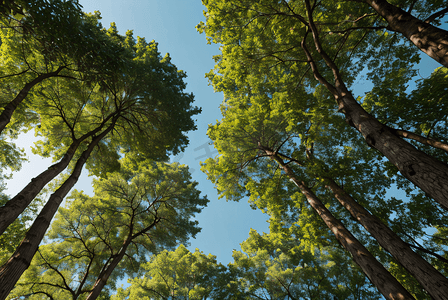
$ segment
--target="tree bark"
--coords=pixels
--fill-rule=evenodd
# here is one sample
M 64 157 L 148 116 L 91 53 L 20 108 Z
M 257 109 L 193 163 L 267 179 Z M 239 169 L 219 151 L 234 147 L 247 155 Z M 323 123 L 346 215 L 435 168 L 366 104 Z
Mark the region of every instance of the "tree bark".
M 340 110 L 345 114 L 347 122 L 361 133 L 369 146 L 378 150 L 392 163 L 397 167 L 401 174 L 430 196 L 445 209 L 448 210 L 448 165 L 417 149 L 412 145 L 395 134 L 394 130 L 383 124 L 365 111 L 353 97 L 353 95 L 347 90 L 345 86 L 341 86 L 336 88 L 342 97 L 338 99 Z
M 92 290 L 88 296 L 87 296 L 86 300 L 92 300 L 97 299 L 97 298 L 106 284 L 108 279 L 112 273 L 115 268 L 123 258 L 129 245 L 131 241 L 132 240 L 126 240 L 119 252 L 118 254 L 114 256 L 111 262 L 106 268 L 98 277 L 94 284 L 94 286 Z
M 110 264 L 102 271 L 95 282 L 92 290 L 88 296 L 87 296 L 86 300 L 96 300 L 100 293 L 106 284 L 108 279 L 117 265 L 123 258 L 126 253 L 127 248 L 134 239 L 153 228 L 161 219 L 156 217 L 152 224 L 148 226 L 143 230 L 135 234 L 132 233 L 134 227 L 133 218 L 131 218 L 131 224 L 129 225 L 130 231 L 127 239 L 123 243 L 123 245 L 118 254 L 114 255 L 112 260 Z
M 48 73 L 38 75 L 35 79 L 27 83 L 12 101 L 7 104 L 4 108 L 0 115 L 0 134 L 9 122 L 15 110 L 20 103 L 25 99 L 32 87 L 39 83 L 45 79 L 56 76 L 60 73 L 61 70 L 65 68 L 65 66 L 60 66 L 56 71 Z
M 52 165 L 46 170 L 41 173 L 36 177 L 32 179 L 30 183 L 15 196 L 4 205 L 5 206 L 0 207 L 0 236 L 4 232 L 11 223 L 23 212 L 45 185 L 63 171 L 67 167 L 74 155 L 81 141 L 76 139 L 70 146 L 61 160 L 57 163 Z
M 28 231 L 25 237 L 9 260 L 0 269 L 0 300 L 4 300 L 8 295 L 25 270 L 28 268 L 34 255 L 48 228 L 63 199 L 75 184 L 80 176 L 82 169 L 86 161 L 95 147 L 103 137 L 112 130 L 115 124 L 115 118 L 111 125 L 110 124 L 106 130 L 92 140 L 86 150 L 81 155 L 77 162 L 71 175 L 51 196 Z
M 381 222 L 378 218 L 371 214 L 363 207 L 356 202 L 352 197 L 336 184 L 333 179 L 326 178 L 328 183 L 327 187 L 332 191 L 338 200 L 351 214 L 354 218 L 358 220 L 369 233 L 378 241 L 380 245 L 388 251 L 405 269 L 409 271 L 430 295 L 436 300 L 446 300 L 448 293 L 448 279 L 435 269 L 435 268 L 419 255 L 417 254 L 387 226 Z
M 366 275 L 379 291 L 386 299 L 415 299 L 373 256 L 345 227 L 339 220 L 335 218 L 315 194 L 302 182 L 297 179 L 292 169 L 274 152 L 268 149 L 260 147 L 270 158 L 278 163 L 290 179 L 301 191 L 305 196 L 308 202 L 319 215 L 328 227 L 334 234 L 343 247 L 350 252 L 354 260 L 361 268 Z
M 441 64 L 448 68 L 448 31 L 435 27 L 428 23 L 414 17 L 409 13 L 389 3 L 385 0 L 365 0 L 373 9 L 387 21 L 391 30 L 401 33 L 422 51 Z
M 335 81 L 334 85 L 329 83 L 320 73 L 317 65 L 306 44 L 307 31 L 301 43 L 302 48 L 307 56 L 310 66 L 316 79 L 328 89 L 333 95 L 339 107 L 339 111 L 344 114 L 348 123 L 362 134 L 367 144 L 372 147 L 380 151 L 392 163 L 396 166 L 403 176 L 409 180 L 437 201 L 443 207 L 448 211 L 448 165 L 419 150 L 395 134 L 394 130 L 381 123 L 375 118 L 366 112 L 353 96 L 346 86 L 337 66 L 324 50 L 319 40 L 319 34 L 312 17 L 312 9 L 309 0 L 305 0 L 309 22 L 309 31 L 311 31 L 313 36 L 314 45 L 326 64 L 331 69 Z
M 30 183 L 15 196 L 4 205 L 5 206 L 0 207 L 0 236 L 4 232 L 11 223 L 23 212 L 45 185 L 62 172 L 68 166 L 81 142 L 100 131 L 105 124 L 113 115 L 109 115 L 102 123 L 102 124 L 95 129 L 85 134 L 78 139 L 74 140 L 62 158 L 58 163 L 54 164 L 36 177 L 32 179 Z

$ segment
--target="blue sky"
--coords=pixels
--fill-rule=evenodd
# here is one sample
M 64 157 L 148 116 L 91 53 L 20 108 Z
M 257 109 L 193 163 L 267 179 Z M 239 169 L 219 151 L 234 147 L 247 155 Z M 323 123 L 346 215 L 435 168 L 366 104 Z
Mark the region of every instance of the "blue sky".
M 190 240 L 191 245 L 189 248 L 192 252 L 197 247 L 206 254 L 210 253 L 217 256 L 218 261 L 226 264 L 233 260 L 231 256 L 233 249 L 240 249 L 239 244 L 247 238 L 251 227 L 260 232 L 268 231 L 267 217 L 260 212 L 251 209 L 247 201 L 235 202 L 227 202 L 223 199 L 219 200 L 213 185 L 200 170 L 199 162 L 217 154 L 206 135 L 208 124 L 214 123 L 221 118 L 219 106 L 223 99 L 223 95 L 214 93 L 204 76 L 215 65 L 212 56 L 218 54 L 219 50 L 217 45 L 207 45 L 205 36 L 198 33 L 195 28 L 198 23 L 205 20 L 202 12 L 204 8 L 200 1 L 182 0 L 166 0 L 162 1 L 144 0 L 105 0 L 91 1 L 81 0 L 84 12 L 100 11 L 102 16 L 102 25 L 107 28 L 111 22 L 115 22 L 120 34 L 124 34 L 129 29 L 134 30 L 134 36 L 144 37 L 148 41 L 155 40 L 163 57 L 168 52 L 172 59 L 172 63 L 187 73 L 187 92 L 192 92 L 195 96 L 195 105 L 202 107 L 202 114 L 196 117 L 198 130 L 189 134 L 190 144 L 185 153 L 175 156 L 173 160 L 190 166 L 193 179 L 199 182 L 198 188 L 203 194 L 208 196 L 210 203 L 197 218 L 202 231 L 195 238 Z
M 198 130 L 189 134 L 190 144 L 185 152 L 173 158 L 174 161 L 189 165 L 193 179 L 199 183 L 198 188 L 210 201 L 207 207 L 196 217 L 202 230 L 195 238 L 190 240 L 191 245 L 189 248 L 192 252 L 197 247 L 206 254 L 210 253 L 217 256 L 217 260 L 226 265 L 232 261 L 232 249 L 240 249 L 239 244 L 247 238 L 251 227 L 260 232 L 268 232 L 267 216 L 258 211 L 252 210 L 247 201 L 235 202 L 227 202 L 223 199 L 219 200 L 213 185 L 200 170 L 199 162 L 217 154 L 206 135 L 208 124 L 214 123 L 221 118 L 219 106 L 223 99 L 223 94 L 214 93 L 204 76 L 215 65 L 212 56 L 219 53 L 218 45 L 207 45 L 205 36 L 198 33 L 195 28 L 198 23 L 205 20 L 202 12 L 204 8 L 199 0 L 166 0 L 162 1 L 144 0 L 101 0 L 95 1 L 80 0 L 84 12 L 100 11 L 102 16 L 102 25 L 108 29 L 111 22 L 115 22 L 120 34 L 124 35 L 128 29 L 134 30 L 134 36 L 144 37 L 148 41 L 154 40 L 158 43 L 159 51 L 163 57 L 168 52 L 172 59 L 172 63 L 187 73 L 187 92 L 192 92 L 195 96 L 195 105 L 202 108 L 202 114 L 196 116 Z M 30 147 L 35 139 L 32 131 L 19 139 L 16 144 L 25 149 L 30 162 L 24 164 L 20 173 L 15 174 L 12 180 L 8 182 L 7 194 L 14 195 L 29 181 L 47 168 L 52 163 L 51 159 L 45 159 L 32 155 Z M 92 194 L 93 190 L 85 169 L 75 188 Z
M 166 0 L 162 1 L 146 0 L 80 0 L 84 12 L 100 11 L 102 16 L 102 25 L 108 29 L 110 22 L 115 22 L 120 33 L 124 35 L 127 29 L 134 30 L 134 36 L 144 37 L 148 41 L 155 40 L 163 57 L 168 52 L 174 64 L 180 69 L 187 73 L 187 92 L 193 92 L 196 100 L 195 105 L 202 107 L 202 114 L 196 117 L 198 130 L 189 134 L 190 144 L 185 153 L 177 156 L 173 160 L 190 166 L 193 179 L 199 182 L 199 188 L 203 194 L 208 196 L 210 203 L 197 218 L 203 230 L 191 241 L 190 251 L 198 248 L 206 254 L 210 253 L 217 256 L 218 261 L 226 264 L 232 261 L 232 249 L 240 249 L 239 244 L 247 238 L 251 227 L 260 232 L 268 232 L 267 216 L 258 211 L 252 210 L 247 201 L 235 202 L 227 202 L 223 199 L 219 200 L 213 185 L 199 169 L 199 162 L 217 154 L 213 147 L 208 144 L 210 140 L 206 137 L 207 126 L 221 118 L 219 106 L 223 99 L 223 94 L 214 92 L 203 75 L 215 66 L 212 56 L 219 53 L 218 45 L 207 45 L 205 36 L 197 33 L 195 26 L 201 21 L 205 21 L 203 14 L 204 8 L 199 0 Z M 16 175 L 8 186 L 8 194 L 14 194 L 29 180 L 50 166 L 51 160 L 43 160 L 30 154 L 29 147 L 33 139 L 32 131 L 24 138 L 19 140 L 18 145 L 25 148 L 30 159 L 30 163 L 24 165 L 22 172 Z M 83 176 L 78 183 L 75 188 L 89 192 L 93 192 L 85 171 Z M 426 72 L 421 72 L 421 76 L 427 76 L 437 65 L 434 61 L 425 58 L 423 65 Z M 369 84 L 361 79 L 355 86 L 355 94 L 362 95 L 369 89 Z

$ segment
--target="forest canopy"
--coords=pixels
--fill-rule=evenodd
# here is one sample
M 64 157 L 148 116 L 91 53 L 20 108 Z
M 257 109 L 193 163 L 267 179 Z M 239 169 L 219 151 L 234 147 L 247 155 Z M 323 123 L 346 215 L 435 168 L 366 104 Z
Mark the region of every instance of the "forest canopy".
M 250 231 L 247 239 L 232 254 L 233 261 L 224 266 L 214 254 L 186 248 L 201 229 L 197 217 L 210 201 L 200 190 L 190 167 L 168 161 L 189 146 L 189 132 L 198 129 L 194 118 L 202 111 L 194 104 L 195 96 L 186 90 L 186 73 L 175 66 L 169 54 L 161 55 L 157 42 L 134 36 L 132 29 L 120 34 L 115 23 L 104 29 L 99 12 L 86 14 L 78 1 L 6 1 L 0 9 L 0 195 L 0 299 L 317 299 L 446 299 L 448 292 L 448 167 L 447 163 L 448 33 L 446 25 L 447 1 L 430 0 L 357 0 L 335 1 L 301 0 L 203 0 L 204 20 L 194 20 L 205 43 L 218 45 L 220 53 L 214 57 L 214 68 L 204 75 L 215 91 L 224 95 L 216 122 L 208 125 L 207 134 L 218 154 L 201 162 L 201 169 L 218 192 L 218 197 L 230 201 L 248 201 L 252 208 L 268 217 L 269 232 Z M 13 196 L 4 192 L 12 171 L 19 170 L 26 157 L 15 142 L 31 131 L 36 135 L 33 153 L 54 161 Z M 92 180 L 93 195 L 72 188 L 86 168 Z M 437 65 L 428 77 L 420 77 L 421 62 L 431 60 Z M 356 83 L 365 80 L 370 88 L 362 94 L 357 92 Z M 119 287 L 127 279 L 129 284 Z

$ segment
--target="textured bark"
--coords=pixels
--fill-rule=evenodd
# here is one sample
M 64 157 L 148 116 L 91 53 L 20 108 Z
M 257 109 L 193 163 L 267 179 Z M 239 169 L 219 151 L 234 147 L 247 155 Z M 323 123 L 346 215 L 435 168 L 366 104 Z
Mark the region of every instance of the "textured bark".
M 335 218 L 315 194 L 306 186 L 304 182 L 299 181 L 295 176 L 293 170 L 274 152 L 269 149 L 260 147 L 268 156 L 279 164 L 289 178 L 292 180 L 305 196 L 308 202 L 319 215 L 328 227 L 334 234 L 343 247 L 350 252 L 354 260 L 361 268 L 366 275 L 379 291 L 386 299 L 415 299 L 373 256 L 345 227 L 339 220 Z
M 365 0 L 373 9 L 387 21 L 391 30 L 401 33 L 422 51 L 441 64 L 446 67 L 448 67 L 448 31 L 435 27 L 428 23 L 414 17 L 409 13 L 389 3 L 385 0 Z
M 348 194 L 331 179 L 327 178 L 328 186 L 340 203 L 350 212 L 352 216 L 360 222 L 363 226 L 379 243 L 385 249 L 405 268 L 409 271 L 430 295 L 436 300 L 446 300 L 448 293 L 448 279 L 440 273 L 430 264 L 424 259 L 410 248 L 408 244 L 401 240 L 389 227 L 384 224 L 376 217 L 372 215 L 360 205 Z
M 56 71 L 48 73 L 38 75 L 35 79 L 25 85 L 15 98 L 4 107 L 4 109 L 0 115 L 0 134 L 9 122 L 15 110 L 20 103 L 25 99 L 32 87 L 44 80 L 51 77 L 57 76 L 60 72 L 66 66 L 60 66 Z
M 395 134 L 394 130 L 381 123 L 375 118 L 366 112 L 356 100 L 346 86 L 336 64 L 323 49 L 319 39 L 319 34 L 312 18 L 310 17 L 309 22 L 309 30 L 302 40 L 301 45 L 308 59 L 311 68 L 316 79 L 328 89 L 333 95 L 339 107 L 339 111 L 344 113 L 347 122 L 361 133 L 368 145 L 380 151 L 392 163 L 396 166 L 403 176 L 409 180 L 433 198 L 448 211 L 448 165 L 434 158 L 419 150 Z M 306 37 L 309 31 L 313 36 L 314 45 L 326 64 L 332 71 L 335 83 L 331 84 L 323 77 L 306 44 Z M 311 16 L 313 11 L 309 0 L 305 0 L 308 16 Z
M 11 223 L 23 212 L 45 185 L 53 179 L 67 167 L 76 151 L 81 141 L 77 140 L 71 144 L 69 148 L 61 160 L 57 163 L 52 165 L 46 170 L 31 180 L 32 181 L 15 196 L 7 202 L 4 206 L 0 207 L 0 236 L 4 232 Z
M 343 86 L 336 88 L 342 97 L 338 99 L 340 109 L 345 115 L 348 123 L 359 131 L 363 136 L 368 145 L 378 150 L 387 157 L 389 161 L 397 167 L 401 174 L 421 189 L 439 203 L 444 208 L 448 211 L 448 165 L 417 149 L 409 143 L 401 138 L 390 128 L 381 123 L 365 111 L 353 97 L 351 93 Z
M 448 145 L 446 144 L 430 138 L 426 138 L 422 136 L 416 134 L 405 130 L 404 130 L 399 129 L 395 130 L 395 133 L 402 137 L 412 139 L 419 142 L 419 143 L 431 146 L 445 151 L 446 152 L 448 152 Z
M 0 236 L 4 232 L 11 223 L 23 212 L 45 185 L 62 172 L 68 166 L 81 142 L 100 131 L 105 124 L 113 115 L 109 115 L 102 123 L 102 124 L 95 129 L 85 134 L 78 139 L 74 140 L 63 157 L 58 163 L 54 164 L 36 177 L 32 179 L 30 183 L 15 196 L 4 205 L 5 206 L 0 207 Z
M 0 269 L 0 300 L 4 300 L 8 295 L 25 270 L 28 268 L 34 255 L 48 228 L 63 199 L 75 184 L 78 180 L 84 165 L 94 148 L 105 135 L 113 129 L 115 122 L 113 122 L 106 130 L 92 140 L 87 149 L 81 155 L 76 164 L 72 173 L 69 177 L 51 196 L 26 234 L 23 240 L 9 260 Z

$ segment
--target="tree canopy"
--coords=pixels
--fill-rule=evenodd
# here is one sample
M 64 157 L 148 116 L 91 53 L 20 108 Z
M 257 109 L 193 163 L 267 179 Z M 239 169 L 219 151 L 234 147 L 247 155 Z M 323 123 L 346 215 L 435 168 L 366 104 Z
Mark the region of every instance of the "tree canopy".
M 248 200 L 250 206 L 269 217 L 269 232 L 258 233 L 255 229 L 233 254 L 233 261 L 225 266 L 214 255 L 188 249 L 189 240 L 202 230 L 196 218 L 209 201 L 198 189 L 198 183 L 192 179 L 188 166 L 167 163 L 170 157 L 184 151 L 189 142 L 188 132 L 197 129 L 193 117 L 202 111 L 193 104 L 194 94 L 186 92 L 186 74 L 174 65 L 169 54 L 161 55 L 156 41 L 134 36 L 132 29 L 121 35 L 115 23 L 103 29 L 100 12 L 86 14 L 77 0 L 5 1 L 0 8 L 0 278 L 0 299 L 233 299 L 420 299 L 446 300 L 448 293 L 448 170 L 447 157 L 448 33 L 446 25 L 447 2 L 439 0 L 348 0 L 342 1 L 296 0 L 203 0 L 205 20 L 195 27 L 211 43 L 219 44 L 220 54 L 214 57 L 215 67 L 205 75 L 216 92 L 222 92 L 221 118 L 208 126 L 207 134 L 219 154 L 201 162 L 201 169 L 216 188 L 219 198 L 234 201 Z M 26 157 L 13 141 L 32 129 L 38 139 L 32 152 L 54 162 L 29 182 L 23 182 L 23 189 L 12 197 L 3 193 L 11 171 L 19 170 Z M 93 195 L 72 189 L 85 167 L 92 177 Z M 418 78 L 423 57 L 439 65 L 425 78 Z M 355 85 L 361 81 L 370 83 L 368 90 L 359 92 Z M 127 278 L 130 286 L 118 288 L 120 281 Z
M 185 243 L 199 231 L 198 222 L 190 220 L 207 204 L 208 200 L 199 196 L 200 192 L 196 188 L 197 183 L 191 181 L 188 167 L 176 164 L 158 163 L 150 161 L 139 161 L 138 165 L 128 157 L 121 161 L 122 167 L 120 171 L 108 174 L 107 178 L 94 180 L 94 196 L 91 197 L 79 191 L 74 191 L 69 197 L 66 208 L 61 208 L 47 235 L 48 242 L 40 248 L 30 268 L 21 279 L 12 293 L 12 297 L 31 295 L 46 295 L 51 298 L 78 299 L 94 299 L 101 295 L 106 295 L 115 288 L 115 282 L 125 275 L 132 276 L 146 260 L 149 254 L 165 249 L 170 249 L 180 243 Z
M 45 69 L 56 64 L 57 72 L 49 76 L 45 75 L 26 88 L 28 92 L 18 91 L 23 96 L 18 105 L 15 99 L 5 105 L 3 112 L 13 103 L 13 109 L 27 98 L 26 109 L 17 111 L 19 118 L 24 118 L 23 112 L 29 112 L 36 117 L 37 126 L 28 122 L 28 128 L 34 128 L 37 136 L 42 138 L 37 142 L 34 152 L 44 157 L 51 157 L 57 162 L 39 175 L 0 208 L 2 233 L 29 206 L 45 185 L 67 169 L 68 174 L 60 185 L 56 184 L 53 191 L 19 245 L 6 264 L 1 267 L 2 295 L 3 299 L 30 263 L 51 221 L 63 199 L 77 181 L 85 164 L 93 175 L 103 177 L 120 167 L 118 161 L 125 153 L 136 152 L 140 159 L 166 160 L 169 154 L 175 154 L 183 150 L 188 143 L 187 132 L 196 128 L 192 116 L 200 112 L 200 108 L 193 106 L 194 95 L 184 92 L 186 74 L 171 63 L 169 55 L 161 56 L 154 41 L 148 43 L 144 38 L 134 38 L 131 30 L 125 36 L 119 35 L 114 23 L 108 30 L 102 28 L 99 22 L 100 17 L 98 13 L 94 15 L 77 16 L 80 27 L 68 28 L 77 32 L 83 42 L 85 38 L 91 39 L 93 44 L 78 46 L 89 52 L 94 47 L 98 54 L 92 57 L 90 52 L 78 58 L 74 45 L 65 45 L 70 51 L 62 47 L 56 54 L 71 61 L 66 63 L 57 56 L 48 58 L 37 36 L 21 37 L 24 27 L 19 29 L 6 26 L 2 31 L 12 36 L 2 43 L 6 67 L 10 64 L 12 68 L 21 67 L 26 70 L 3 77 L 5 84 L 14 85 L 20 76 L 36 73 L 35 68 L 27 62 L 34 62 Z M 17 48 L 20 61 L 8 58 L 9 48 Z M 20 43 L 13 43 L 21 38 L 29 51 L 23 52 Z M 93 30 L 93 35 L 84 35 L 84 25 Z M 102 63 L 97 60 L 103 59 L 111 63 Z M 113 53 L 108 56 L 102 50 Z M 77 63 L 77 59 L 82 59 L 82 64 Z M 37 11 L 43 7 L 36 6 Z M 99 42 L 101 47 L 94 46 Z M 63 42 L 63 37 L 57 41 Z
M 437 125 L 444 117 L 443 108 L 429 113 L 431 102 L 439 102 L 438 90 L 424 92 L 424 86 L 440 86 L 440 91 L 445 91 L 443 67 L 436 70 L 431 77 L 421 81 L 411 93 L 406 89 L 416 73 L 413 64 L 419 61 L 421 50 L 405 41 L 409 36 L 392 25 L 396 20 L 387 19 L 392 9 L 387 1 L 357 1 L 368 5 L 345 1 L 327 3 L 305 0 L 301 1 L 204 1 L 206 22 L 198 25 L 198 30 L 206 34 L 208 41 L 221 44 L 222 54 L 215 57 L 216 67 L 207 75 L 215 90 L 224 92 L 224 101 L 221 107 L 223 119 L 209 126 L 208 134 L 221 154 L 204 162 L 203 169 L 215 184 L 221 196 L 235 201 L 249 195 L 251 202 L 277 222 L 277 228 L 294 228 L 302 232 L 312 229 L 316 247 L 320 243 L 322 223 L 312 224 L 303 210 L 307 200 L 314 219 L 317 213 L 381 293 L 388 299 L 401 298 L 406 299 L 431 297 L 442 300 L 448 291 L 438 288 L 448 283 L 443 266 L 433 261 L 432 267 L 425 260 L 427 254 L 439 255 L 430 251 L 422 254 L 415 241 L 426 234 L 427 226 L 444 227 L 447 204 L 431 185 L 438 181 L 434 176 L 447 176 L 446 153 L 440 152 L 445 146 L 443 133 L 437 138 L 425 137 L 422 129 L 437 132 Z M 408 4 L 417 16 L 434 21 L 430 14 L 439 8 L 444 15 L 443 4 L 429 1 L 433 6 L 401 3 L 394 10 L 396 19 Z M 363 97 L 355 97 L 350 88 L 359 76 L 367 76 L 375 86 Z M 357 256 L 358 251 L 372 254 L 390 269 L 388 273 L 372 275 L 371 265 L 378 263 L 374 259 L 365 265 Z M 387 199 L 385 192 L 395 183 L 412 195 L 410 201 Z M 424 287 L 416 291 L 414 282 L 396 275 L 405 269 L 394 268 L 397 261 Z M 400 281 L 387 286 L 388 281 L 376 280 L 390 272 Z M 367 249 L 352 251 L 349 247 L 358 243 L 366 245 Z M 403 114 L 401 110 L 410 99 L 414 100 L 409 106 L 411 113 Z M 433 276 L 414 269 L 420 262 Z M 420 116 L 423 105 L 428 114 L 414 121 L 413 114 Z M 404 211 L 425 211 L 415 218 Z M 429 33 L 422 31 L 420 36 L 430 40 Z M 399 254 L 404 248 L 410 256 Z M 416 192 L 413 183 L 423 190 Z M 387 242 L 382 236 L 391 233 Z M 349 232 L 357 237 L 358 242 L 352 239 Z M 440 204 L 431 204 L 431 197 Z M 373 239 L 365 235 L 364 230 L 370 233 Z M 337 220 L 343 220 L 344 230 Z M 416 259 L 405 262 L 411 256 Z

